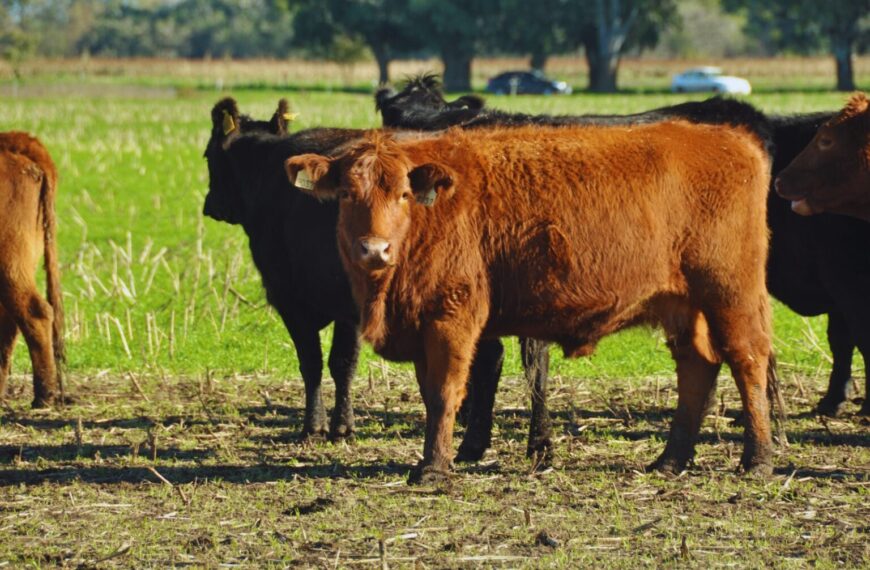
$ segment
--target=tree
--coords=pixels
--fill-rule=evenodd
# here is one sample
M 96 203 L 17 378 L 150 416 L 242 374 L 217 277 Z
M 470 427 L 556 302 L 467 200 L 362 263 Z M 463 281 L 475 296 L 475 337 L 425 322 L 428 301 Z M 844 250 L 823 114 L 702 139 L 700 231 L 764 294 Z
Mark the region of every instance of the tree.
M 347 39 L 361 41 L 368 46 L 378 65 L 380 83 L 387 83 L 389 79 L 389 63 L 398 56 L 423 47 L 422 39 L 413 23 L 409 8 L 409 0 L 289 0 L 290 6 L 298 9 L 294 25 L 299 44 L 311 52 L 328 56 L 338 45 L 347 45 Z
M 870 0 L 826 0 L 822 2 L 815 0 L 723 0 L 723 4 L 729 11 L 745 11 L 747 21 L 746 30 L 748 34 L 761 37 L 765 48 L 773 54 L 786 50 L 802 53 L 811 52 L 821 46 L 826 46 L 836 62 L 836 89 L 842 91 L 855 90 L 854 73 L 852 61 L 855 46 L 863 42 L 870 32 Z
M 438 51 L 444 65 L 443 77 L 445 89 L 449 91 L 471 91 L 471 66 L 473 58 L 482 47 L 495 44 L 493 38 L 498 32 L 500 0 L 411 0 L 412 14 L 419 18 L 417 32 L 423 31 L 430 45 Z
M 527 0 L 500 0 L 500 20 L 497 26 L 498 33 L 494 37 L 495 47 L 509 53 L 522 53 L 530 55 L 530 68 L 543 71 L 549 56 L 574 50 L 580 45 L 579 40 L 569 33 L 569 24 L 576 9 L 566 0 L 540 0 L 535 3 L 535 7 L 531 10 Z
M 678 21 L 678 14 L 675 0 L 595 0 L 591 2 L 580 2 L 583 8 L 579 11 L 579 36 L 584 46 L 589 70 L 589 90 L 595 92 L 615 92 L 618 87 L 617 82 L 618 68 L 623 54 L 630 49 L 640 49 L 654 47 L 658 41 L 660 31 L 666 26 Z

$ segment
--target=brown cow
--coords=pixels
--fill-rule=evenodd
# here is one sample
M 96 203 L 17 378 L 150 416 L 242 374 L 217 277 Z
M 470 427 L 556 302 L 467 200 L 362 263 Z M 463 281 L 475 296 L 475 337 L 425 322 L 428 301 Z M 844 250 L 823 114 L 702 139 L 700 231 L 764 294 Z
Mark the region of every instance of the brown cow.
M 63 312 L 55 234 L 55 217 L 54 206 L 57 172 L 48 152 L 36 138 L 21 132 L 0 133 L 0 399 L 4 394 L 11 363 L 12 352 L 19 329 L 23 334 L 30 352 L 34 377 L 34 392 L 33 407 L 45 407 L 57 402 L 62 394 L 60 378 L 60 364 L 63 359 Z M 37 292 L 35 276 L 39 259 L 44 254 L 48 303 Z
M 780 173 L 775 182 L 776 191 L 782 197 L 792 201 L 792 210 L 804 216 L 825 212 L 848 215 L 870 222 L 870 102 L 864 93 L 857 93 L 851 99 L 841 113 L 820 127 L 810 144 Z
M 666 449 L 652 467 L 669 471 L 683 470 L 694 454 L 694 443 L 723 358 L 730 365 L 743 400 L 747 426 L 742 467 L 763 474 L 771 472 L 771 437 L 765 388 L 770 344 L 770 319 L 764 272 L 767 249 L 765 210 L 770 165 L 759 140 L 740 128 L 672 122 L 630 127 L 536 127 L 466 131 L 453 130 L 427 137 L 375 132 L 334 158 L 307 154 L 286 160 L 288 179 L 317 197 L 339 199 L 338 245 L 361 313 L 361 333 L 384 358 L 414 362 L 427 413 L 424 455 L 415 477 L 437 477 L 451 467 L 453 419 L 462 397 L 477 338 L 517 335 L 557 342 L 568 357 L 590 354 L 601 337 L 634 324 L 661 324 L 677 364 L 679 402 Z

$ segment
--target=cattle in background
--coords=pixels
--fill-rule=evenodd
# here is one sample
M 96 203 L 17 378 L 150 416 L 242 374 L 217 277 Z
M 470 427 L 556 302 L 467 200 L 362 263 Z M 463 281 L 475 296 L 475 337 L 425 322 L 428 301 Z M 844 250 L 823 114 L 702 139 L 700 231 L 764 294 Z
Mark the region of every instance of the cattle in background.
M 838 115 L 821 126 L 812 141 L 778 176 L 775 183 L 777 192 L 784 198 L 792 201 L 792 209 L 803 216 L 826 212 L 848 215 L 870 222 L 870 103 L 864 93 L 858 93 L 853 96 L 846 106 Z
M 437 478 L 451 467 L 454 416 L 462 397 L 476 340 L 516 334 L 556 342 L 569 357 L 590 354 L 601 337 L 631 325 L 662 324 L 677 367 L 679 401 L 666 448 L 653 467 L 678 472 L 687 466 L 723 359 L 730 365 L 743 400 L 746 423 L 742 467 L 761 474 L 771 473 L 772 446 L 765 386 L 770 343 L 770 315 L 763 273 L 768 241 L 764 214 L 770 166 L 760 140 L 743 129 L 671 122 L 627 128 L 544 128 L 452 130 L 442 135 L 412 137 L 375 132 L 337 157 L 307 155 L 290 158 L 286 164 L 288 178 L 311 195 L 339 200 L 339 250 L 361 313 L 361 335 L 388 359 L 414 362 L 427 413 L 424 453 L 417 476 Z
M 11 364 L 11 356 L 19 330 L 24 337 L 31 356 L 34 389 L 33 408 L 46 407 L 60 402 L 63 395 L 60 373 L 64 356 L 63 309 L 56 239 L 55 199 L 57 180 L 56 168 L 47 150 L 36 138 L 22 132 L 0 133 L 0 253 L 0 399 L 4 395 Z M 40 257 L 44 257 L 47 302 L 37 291 L 35 276 Z
M 768 201 L 768 223 L 771 235 L 767 272 L 768 291 L 776 298 L 802 316 L 828 315 L 827 336 L 833 359 L 833 365 L 826 393 L 815 409 L 821 414 L 836 415 L 846 400 L 851 380 L 851 365 L 856 346 L 864 356 L 865 363 L 870 361 L 870 298 L 865 293 L 870 273 L 865 252 L 870 239 L 870 225 L 828 214 L 802 218 L 791 213 L 790 202 L 779 197 L 771 186 Z M 496 126 L 596 124 L 608 125 L 646 123 L 677 117 L 699 123 L 746 125 L 764 139 L 773 159 L 773 176 L 780 172 L 808 145 L 821 125 L 834 117 L 835 113 L 815 113 L 766 117 L 747 104 L 717 97 L 699 102 L 689 102 L 630 115 L 534 115 L 512 113 L 480 107 L 459 110 L 446 107 L 437 83 L 431 81 L 412 91 L 405 89 L 392 99 L 380 101 L 386 125 L 388 115 L 394 123 L 423 130 L 436 130 L 459 124 L 465 128 Z M 532 424 L 544 421 L 535 418 L 535 410 L 541 410 L 541 418 L 547 418 L 546 404 L 539 402 L 533 405 Z M 539 375 L 533 398 L 546 393 L 545 385 L 546 375 Z M 870 415 L 870 389 L 859 413 Z M 540 361 L 542 351 L 529 357 L 533 361 Z M 430 93 L 420 92 L 428 85 Z
M 768 222 L 771 229 L 770 255 L 768 263 L 768 288 L 773 295 L 794 311 L 805 316 L 828 314 L 827 337 L 833 361 L 828 388 L 815 410 L 824 415 L 837 415 L 846 401 L 852 379 L 852 359 L 856 348 L 864 355 L 866 377 L 870 376 L 870 287 L 870 258 L 867 254 L 870 243 L 870 224 L 854 218 L 830 214 L 820 214 L 808 217 L 798 215 L 792 211 L 791 202 L 780 197 L 771 189 L 768 200 Z M 832 118 L 833 114 L 824 114 L 771 117 L 776 145 L 773 168 L 774 177 L 783 171 L 814 137 L 819 127 Z M 859 413 L 870 416 L 870 384 Z
M 268 300 L 280 315 L 296 348 L 306 395 L 303 437 L 327 433 L 327 421 L 321 393 L 323 362 L 319 331 L 334 322 L 333 340 L 328 359 L 329 370 L 336 384 L 336 402 L 328 427 L 330 438 L 341 438 L 353 432 L 354 423 L 350 388 L 359 352 L 357 325 L 359 315 L 338 255 L 336 240 L 337 206 L 333 203 L 322 203 L 291 188 L 284 172 L 284 159 L 303 153 L 327 153 L 359 137 L 363 132 L 347 129 L 314 128 L 287 135 L 287 102 L 282 100 L 270 121 L 257 121 L 240 114 L 235 100 L 227 97 L 216 104 L 211 112 L 212 130 L 205 152 L 209 173 L 209 191 L 205 199 L 203 214 L 216 220 L 241 226 L 248 237 L 253 260 L 261 276 Z M 472 383 L 497 383 L 489 376 L 501 373 L 502 351 L 498 342 L 486 341 L 479 347 L 472 372 Z M 487 427 L 487 420 L 471 416 L 470 424 Z M 471 427 L 465 437 L 480 439 L 476 427 Z
M 484 106 L 484 100 L 477 95 L 464 95 L 451 102 L 445 100 L 441 91 L 438 76 L 433 74 L 421 74 L 408 80 L 402 90 L 398 93 L 388 87 L 379 88 L 375 94 L 376 110 L 381 113 L 384 126 L 407 129 L 436 130 L 462 123 L 465 117 L 474 117 Z M 441 127 L 433 128 L 432 117 L 442 117 L 446 123 Z M 422 116 L 418 126 L 417 114 Z

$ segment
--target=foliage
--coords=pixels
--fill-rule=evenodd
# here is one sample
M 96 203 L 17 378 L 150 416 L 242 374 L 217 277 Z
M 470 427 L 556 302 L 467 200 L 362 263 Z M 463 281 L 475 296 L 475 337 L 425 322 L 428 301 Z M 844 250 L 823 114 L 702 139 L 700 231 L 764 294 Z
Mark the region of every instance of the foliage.
M 855 88 L 851 59 L 855 47 L 865 44 L 870 33 L 870 0 L 828 0 L 824 2 L 813 0 L 723 0 L 723 6 L 732 11 L 743 10 L 747 16 L 747 32 L 749 36 L 757 38 L 763 51 L 770 53 L 789 51 L 800 53 L 810 53 L 825 45 L 837 62 L 837 86 L 839 90 L 849 91 Z

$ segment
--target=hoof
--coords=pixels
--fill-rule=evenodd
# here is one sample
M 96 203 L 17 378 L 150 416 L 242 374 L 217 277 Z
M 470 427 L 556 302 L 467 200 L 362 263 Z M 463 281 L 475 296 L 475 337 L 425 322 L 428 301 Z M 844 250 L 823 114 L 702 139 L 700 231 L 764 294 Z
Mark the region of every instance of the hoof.
M 57 398 L 52 396 L 48 397 L 39 397 L 34 399 L 31 404 L 31 408 L 36 409 L 45 409 L 53 407 L 57 401 Z
M 482 459 L 488 446 L 480 446 L 473 444 L 467 444 L 463 441 L 458 450 L 455 461 L 465 463 L 476 462 Z
M 678 475 L 687 469 L 689 461 L 681 461 L 674 457 L 663 454 L 655 461 L 646 468 L 646 472 L 656 472 L 674 475 Z
M 431 465 L 423 466 L 417 465 L 411 472 L 408 479 L 408 485 L 422 484 L 427 485 L 437 485 L 450 482 L 455 476 L 450 469 L 440 468 Z
M 299 435 L 298 439 L 300 443 L 312 443 L 325 441 L 327 439 L 328 431 L 324 428 L 305 428 Z
M 545 470 L 551 466 L 553 458 L 553 447 L 549 437 L 538 441 L 533 444 L 532 443 L 527 447 L 526 454 L 529 459 L 532 463 L 535 471 Z
M 329 434 L 329 439 L 334 442 L 352 440 L 354 439 L 354 430 L 352 424 L 340 424 L 331 428 Z
M 741 465 L 740 470 L 745 477 L 752 479 L 768 479 L 773 473 L 773 467 L 771 463 L 758 463 L 747 466 L 749 467 Z
M 828 417 L 836 417 L 840 412 L 843 402 L 844 401 L 838 401 L 825 397 L 818 404 L 815 409 L 815 413 Z

